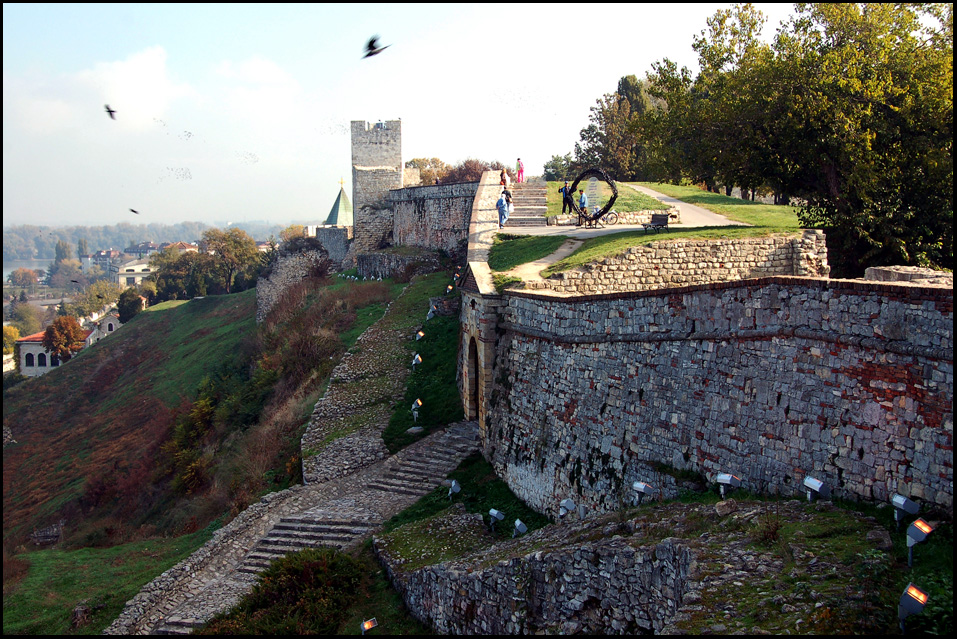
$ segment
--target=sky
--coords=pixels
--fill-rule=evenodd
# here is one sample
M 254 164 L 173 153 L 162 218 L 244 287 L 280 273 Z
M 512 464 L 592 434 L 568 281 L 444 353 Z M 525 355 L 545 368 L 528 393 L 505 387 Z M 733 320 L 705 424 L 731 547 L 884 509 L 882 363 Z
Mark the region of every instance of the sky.
M 200 222 L 216 226 L 252 221 L 319 224 L 328 216 L 342 181 L 352 200 L 349 122 L 402 119 L 402 158 L 437 157 L 452 165 L 470 157 L 513 165 L 520 156 L 529 175 L 539 175 L 550 157 L 572 152 L 597 98 L 614 91 L 622 75 L 644 76 L 663 57 L 696 71 L 692 39 L 706 27 L 706 18 L 730 4 L 587 4 L 570 11 L 544 11 L 544 5 L 190 4 L 3 4 L 3 225 L 33 224 L 46 226 Z M 792 5 L 757 4 L 768 17 L 764 33 L 769 39 Z M 388 49 L 364 60 L 365 43 L 375 34 Z M 104 106 L 116 111 L 113 121 Z

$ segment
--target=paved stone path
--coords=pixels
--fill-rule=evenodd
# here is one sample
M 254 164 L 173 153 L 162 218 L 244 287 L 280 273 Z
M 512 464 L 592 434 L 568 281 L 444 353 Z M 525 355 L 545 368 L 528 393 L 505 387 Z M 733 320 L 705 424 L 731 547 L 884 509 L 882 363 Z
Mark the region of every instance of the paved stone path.
M 303 446 L 319 446 L 319 439 L 335 431 L 335 427 L 353 415 L 361 413 L 365 426 L 325 447 L 304 470 L 307 484 L 267 495 L 221 529 L 203 547 L 146 586 L 127 605 L 117 620 L 106 630 L 106 634 L 186 634 L 235 605 L 251 589 L 259 572 L 283 554 L 311 547 L 353 548 L 390 518 L 438 486 L 469 455 L 478 450 L 478 423 L 463 421 L 434 433 L 389 457 L 380 435 L 390 418 L 389 402 L 402 392 L 407 372 L 406 354 L 393 352 L 402 341 L 401 323 L 389 313 L 407 314 L 402 304 L 393 304 L 383 317 L 360 337 L 359 347 L 336 368 L 328 392 L 317 404 L 312 423 L 333 425 L 303 442 Z M 363 385 L 372 386 L 361 400 Z M 384 378 L 390 380 L 386 385 L 377 383 Z

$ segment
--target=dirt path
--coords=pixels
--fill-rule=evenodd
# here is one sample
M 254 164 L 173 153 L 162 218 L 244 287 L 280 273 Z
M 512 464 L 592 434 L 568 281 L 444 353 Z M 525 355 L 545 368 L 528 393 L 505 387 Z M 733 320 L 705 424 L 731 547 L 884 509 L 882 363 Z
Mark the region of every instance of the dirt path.
M 565 241 L 556 252 L 538 260 L 520 265 L 509 271 L 506 274 L 522 279 L 527 285 L 532 282 L 544 282 L 544 278 L 540 274 L 542 270 L 573 253 L 583 244 L 584 240 L 571 238 Z

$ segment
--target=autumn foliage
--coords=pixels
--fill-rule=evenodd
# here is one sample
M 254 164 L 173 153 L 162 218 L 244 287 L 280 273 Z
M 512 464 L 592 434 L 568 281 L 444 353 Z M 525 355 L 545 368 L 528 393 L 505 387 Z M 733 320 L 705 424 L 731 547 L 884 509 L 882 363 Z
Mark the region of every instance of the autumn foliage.
M 59 357 L 63 361 L 68 361 L 72 356 L 83 348 L 86 334 L 75 317 L 70 316 L 63 316 L 56 319 L 45 331 L 42 343 L 48 352 Z

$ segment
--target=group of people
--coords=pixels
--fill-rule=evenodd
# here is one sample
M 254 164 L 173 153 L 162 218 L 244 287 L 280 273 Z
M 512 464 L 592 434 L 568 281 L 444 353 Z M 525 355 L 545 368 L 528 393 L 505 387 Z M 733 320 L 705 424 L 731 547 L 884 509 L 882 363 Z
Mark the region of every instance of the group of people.
M 558 189 L 562 196 L 562 214 L 565 214 L 571 207 L 572 202 L 571 198 L 574 197 L 574 192 L 570 190 L 568 181 L 564 181 L 564 186 Z M 586 212 L 588 208 L 588 198 L 583 189 L 579 189 L 579 209 Z
M 510 180 L 509 176 L 506 169 L 502 169 L 500 176 L 500 183 L 503 187 L 502 193 L 496 205 L 499 213 L 499 229 L 504 228 L 509 216 L 514 210 L 511 193 L 508 189 Z M 521 183 L 525 181 L 524 165 L 519 157 L 516 166 L 516 183 Z

